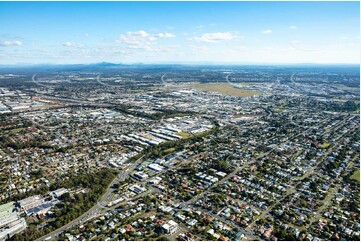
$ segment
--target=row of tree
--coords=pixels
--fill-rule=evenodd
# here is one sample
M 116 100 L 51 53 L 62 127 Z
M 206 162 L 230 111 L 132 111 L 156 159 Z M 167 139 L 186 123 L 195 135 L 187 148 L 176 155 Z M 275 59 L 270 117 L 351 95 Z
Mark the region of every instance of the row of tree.
M 110 169 L 103 168 L 95 172 L 85 172 L 81 174 L 73 172 L 69 175 L 69 179 L 63 179 L 58 181 L 50 186 L 50 190 L 55 190 L 59 188 L 66 188 L 71 189 L 84 188 L 86 192 L 84 193 L 79 193 L 72 195 L 68 193 L 61 195 L 61 203 L 57 204 L 55 208 L 53 209 L 55 218 L 50 221 L 43 229 L 39 230 L 37 227 L 39 224 L 35 222 L 28 224 L 28 228 L 21 233 L 15 235 L 10 239 L 17 241 L 34 240 L 70 222 L 80 216 L 96 204 L 96 203 L 105 192 L 108 186 L 115 177 L 117 173 L 117 171 Z

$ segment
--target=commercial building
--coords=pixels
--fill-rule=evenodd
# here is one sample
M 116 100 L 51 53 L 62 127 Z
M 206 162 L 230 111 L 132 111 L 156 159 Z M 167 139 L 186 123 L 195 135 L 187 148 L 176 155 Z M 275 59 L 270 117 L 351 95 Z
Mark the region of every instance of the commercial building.
M 160 172 L 164 169 L 164 167 L 159 165 L 160 164 L 153 163 L 149 165 L 148 164 L 148 168 L 149 168 L 155 171 Z
M 178 223 L 174 222 L 173 220 L 169 220 L 168 223 L 163 224 L 162 227 L 165 232 L 165 233 L 170 234 L 175 233 L 178 228 Z
M 36 214 L 44 214 L 49 210 L 57 203 L 60 201 L 56 200 L 46 201 L 45 200 L 41 195 L 36 195 L 24 199 L 19 201 L 19 205 L 28 216 Z M 61 194 L 66 191 L 64 190 L 60 190 L 60 189 L 54 192 L 58 195 Z
M 134 177 L 140 180 L 147 179 L 149 177 L 148 174 L 147 174 L 143 172 L 140 171 L 136 173 L 135 172 Z
M 0 241 L 3 241 L 9 239 L 14 235 L 26 229 L 27 226 L 24 218 L 20 218 L 16 212 L 14 202 L 10 202 L 8 203 L 0 206 Z
M 136 193 L 137 194 L 139 194 L 145 191 L 146 189 L 138 185 L 134 185 L 130 187 L 129 186 L 129 190 Z

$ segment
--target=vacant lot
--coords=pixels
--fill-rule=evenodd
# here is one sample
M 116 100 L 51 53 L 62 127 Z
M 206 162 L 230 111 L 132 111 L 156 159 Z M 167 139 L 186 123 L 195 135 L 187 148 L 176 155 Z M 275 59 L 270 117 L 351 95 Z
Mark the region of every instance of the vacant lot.
M 208 91 L 215 92 L 226 95 L 233 96 L 252 96 L 260 93 L 258 92 L 257 92 L 249 90 L 245 90 L 233 87 L 230 85 L 226 83 L 212 83 L 208 84 L 194 84 L 190 86 L 201 91 Z

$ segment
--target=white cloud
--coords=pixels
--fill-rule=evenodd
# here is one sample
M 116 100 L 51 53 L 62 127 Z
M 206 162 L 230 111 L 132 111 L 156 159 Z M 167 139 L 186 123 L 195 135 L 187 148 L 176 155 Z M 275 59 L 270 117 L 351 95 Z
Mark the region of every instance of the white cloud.
M 272 30 L 270 29 L 268 29 L 261 32 L 263 34 L 268 34 L 272 33 Z
M 177 37 L 173 34 L 169 33 L 158 33 L 156 36 L 160 38 L 172 38 Z
M 150 41 L 154 41 L 157 40 L 157 37 L 153 36 L 150 36 L 146 38 Z
M 135 43 L 133 44 L 128 44 L 127 47 L 129 49 L 138 49 L 152 51 L 152 48 L 150 44 L 144 43 Z
M 179 47 L 178 45 L 163 46 L 163 45 L 161 46 L 154 43 L 137 43 L 133 44 L 129 44 L 125 47 L 128 49 L 131 50 L 142 50 L 152 52 L 169 52 Z
M 0 46 L 4 47 L 17 46 L 21 46 L 22 44 L 22 42 L 17 40 L 15 41 L 6 41 L 0 42 Z
M 217 32 L 215 33 L 209 33 L 203 34 L 203 35 L 199 37 L 195 37 L 194 39 L 199 42 L 216 43 L 220 41 L 227 40 L 232 40 L 234 37 L 232 33 L 228 32 Z
M 291 26 L 288 28 L 293 29 L 297 29 L 297 26 Z
M 79 43 L 71 42 L 67 42 L 63 43 L 63 46 L 69 47 L 73 47 L 77 48 L 84 47 L 84 45 Z
M 137 36 L 141 37 L 145 38 L 143 37 L 148 37 L 149 35 L 149 34 L 142 30 L 135 32 L 127 32 L 127 35 L 130 36 Z
M 306 46 L 305 45 L 303 41 L 296 40 L 292 40 L 294 41 L 291 41 L 291 49 L 294 50 L 300 51 L 303 52 L 311 52 L 309 53 L 315 52 L 319 52 L 322 50 L 316 49 L 311 49 Z
M 195 52 L 206 51 L 207 51 L 210 49 L 206 46 L 202 46 L 190 45 L 191 50 Z
M 175 36 L 174 34 L 168 33 L 164 33 L 150 34 L 143 30 L 139 30 L 141 31 L 132 32 L 128 32 L 124 34 L 120 35 L 119 39 L 117 39 L 117 42 L 120 43 L 125 44 L 127 49 L 137 49 L 149 51 L 166 51 L 167 47 L 162 48 L 157 45 L 156 40 L 161 39 L 170 38 L 174 38 Z
M 160 38 L 172 38 L 177 37 L 173 34 L 169 33 L 164 33 L 150 34 L 143 30 L 139 30 L 141 31 L 132 32 L 128 32 L 125 34 L 120 35 L 119 39 L 116 41 L 120 43 L 131 44 L 137 44 L 141 42 L 152 41 L 154 41 Z
M 234 46 L 233 49 L 235 49 L 237 51 L 249 51 L 249 49 L 247 47 L 243 46 Z
M 349 39 L 345 36 L 339 38 L 342 40 L 345 40 Z

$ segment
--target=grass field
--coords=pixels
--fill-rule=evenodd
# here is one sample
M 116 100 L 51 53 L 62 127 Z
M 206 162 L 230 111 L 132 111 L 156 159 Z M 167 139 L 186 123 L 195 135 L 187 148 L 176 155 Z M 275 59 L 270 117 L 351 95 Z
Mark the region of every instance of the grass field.
M 177 133 L 176 134 L 176 135 L 181 136 L 181 137 L 186 139 L 190 137 L 191 135 L 185 132 L 179 132 Z
M 16 128 L 18 129 L 13 129 L 9 131 L 12 133 L 17 133 L 23 130 L 25 130 L 25 128 Z
M 175 150 L 175 148 L 170 148 L 165 150 L 164 149 L 164 153 L 169 154 L 174 152 Z
M 190 86 L 201 91 L 208 91 L 215 92 L 226 95 L 233 96 L 244 96 L 242 97 L 257 95 L 255 94 L 259 94 L 259 92 L 257 92 L 249 90 L 244 90 L 237 88 L 233 87 L 227 83 L 211 83 L 207 84 L 194 84 Z
M 360 170 L 356 170 L 351 177 L 351 179 L 356 180 L 358 182 L 360 182 Z
M 322 149 L 328 148 L 330 145 L 328 142 L 324 142 L 320 147 Z
M 354 91 L 359 89 L 359 87 L 351 87 L 341 84 L 335 84 L 331 86 L 342 90 L 349 91 Z

